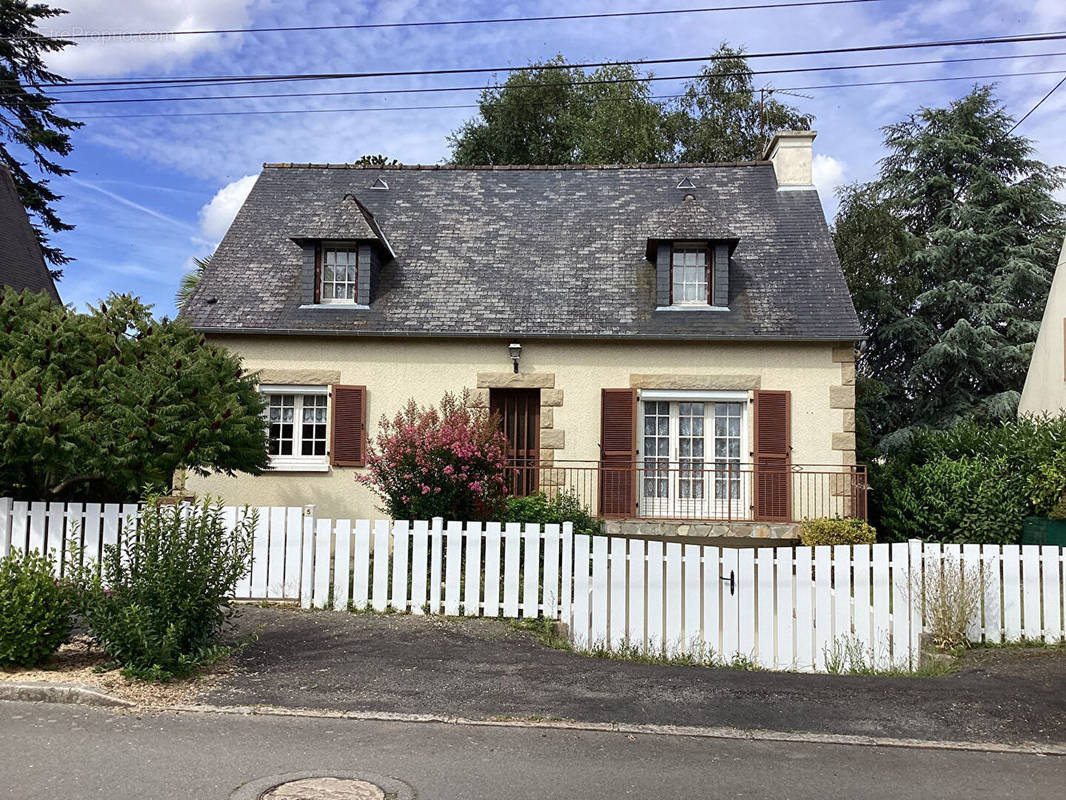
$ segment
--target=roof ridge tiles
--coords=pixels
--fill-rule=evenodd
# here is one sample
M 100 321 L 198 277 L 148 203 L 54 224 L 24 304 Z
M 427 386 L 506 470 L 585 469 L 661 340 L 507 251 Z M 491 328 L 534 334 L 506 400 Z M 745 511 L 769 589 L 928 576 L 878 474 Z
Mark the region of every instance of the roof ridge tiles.
M 743 167 L 768 166 L 772 162 L 765 160 L 721 162 L 679 162 L 612 164 L 579 164 L 545 165 L 518 164 L 514 165 L 472 165 L 468 166 L 447 164 L 406 164 L 378 165 L 335 163 L 264 162 L 263 169 L 337 169 L 398 171 L 403 170 L 444 171 L 525 171 L 602 170 L 667 169 Z

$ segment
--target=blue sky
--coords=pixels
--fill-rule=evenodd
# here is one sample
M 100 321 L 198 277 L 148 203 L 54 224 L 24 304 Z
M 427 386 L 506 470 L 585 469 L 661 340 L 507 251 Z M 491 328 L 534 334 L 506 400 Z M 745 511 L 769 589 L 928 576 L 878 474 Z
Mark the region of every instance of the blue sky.
M 137 293 L 161 313 L 174 313 L 173 294 L 192 257 L 209 254 L 222 236 L 264 162 L 346 162 L 366 153 L 383 153 L 407 163 L 437 163 L 448 156 L 446 137 L 474 112 L 470 109 L 334 113 L 105 119 L 102 115 L 151 112 L 339 108 L 476 102 L 476 92 L 446 94 L 234 100 L 122 105 L 65 105 L 61 110 L 86 124 L 74 136 L 74 151 L 67 163 L 77 174 L 52 183 L 64 197 L 57 210 L 76 229 L 53 238 L 73 259 L 58 287 L 65 301 L 81 307 L 113 291 Z M 793 50 L 1066 30 L 1066 3 L 1061 0 L 882 0 L 854 5 L 709 13 L 679 16 L 485 26 L 179 37 L 85 43 L 51 58 L 51 67 L 71 78 L 244 74 L 423 69 L 474 66 L 519 66 L 560 53 L 572 61 L 699 56 L 726 40 L 751 52 Z M 424 20 L 533 15 L 741 4 L 750 0 L 616 0 L 556 2 L 327 2 L 316 0 L 130 0 L 58 0 L 72 12 L 45 28 L 55 34 Z M 879 128 L 925 105 L 942 105 L 967 92 L 973 80 L 898 86 L 809 90 L 794 102 L 816 115 L 816 179 L 830 220 L 835 209 L 834 186 L 872 177 L 881 153 Z M 774 76 L 776 87 L 1062 69 L 1066 74 L 1066 55 L 1033 59 Z M 756 69 L 1066 51 L 1066 42 L 872 54 L 757 60 Z M 1066 164 L 1062 119 L 1066 104 L 1066 87 L 1043 105 L 1020 131 L 1034 140 L 1039 157 L 1053 164 Z M 465 78 L 400 78 L 259 87 L 253 93 L 477 84 Z M 999 97 L 1014 116 L 1026 112 L 1063 74 L 996 78 Z M 249 93 L 248 88 L 185 89 L 186 94 Z M 660 75 L 687 74 L 690 64 L 653 69 Z M 665 81 L 655 85 L 655 94 L 670 94 L 680 84 Z M 68 99 L 119 96 L 86 92 Z

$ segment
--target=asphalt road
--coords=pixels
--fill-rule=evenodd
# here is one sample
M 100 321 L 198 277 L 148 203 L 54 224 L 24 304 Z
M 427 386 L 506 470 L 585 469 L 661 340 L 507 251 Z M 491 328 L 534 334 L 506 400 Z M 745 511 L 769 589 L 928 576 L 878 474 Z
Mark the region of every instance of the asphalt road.
M 773 798 L 779 800 L 842 798 L 889 799 L 1060 798 L 1066 779 L 1066 758 L 929 750 L 723 740 L 535 729 L 210 714 L 129 714 L 88 707 L 0 702 L 0 797 L 21 800 L 83 798 L 118 800 L 224 800 L 241 784 L 271 775 L 293 772 L 366 772 L 398 778 L 411 786 L 420 800 L 590 798 Z

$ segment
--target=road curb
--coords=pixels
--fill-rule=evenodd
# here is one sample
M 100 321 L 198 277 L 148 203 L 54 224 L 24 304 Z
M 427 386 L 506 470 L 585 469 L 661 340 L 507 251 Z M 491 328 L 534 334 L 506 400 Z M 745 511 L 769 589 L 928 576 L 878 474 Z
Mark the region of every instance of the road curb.
M 104 707 L 133 707 L 134 703 L 107 694 L 93 687 L 87 685 L 40 682 L 14 682 L 0 681 L 0 700 L 90 705 Z
M 504 717 L 481 719 L 449 715 L 384 712 L 356 712 L 264 706 L 181 705 L 144 706 L 145 711 L 253 716 L 274 716 L 386 722 L 429 723 L 489 727 L 528 728 L 719 739 L 976 752 L 1066 757 L 1066 744 L 1018 743 L 1014 744 L 952 740 L 931 740 L 845 734 L 776 731 L 761 729 L 650 724 L 586 722 L 558 719 Z M 137 704 L 113 696 L 87 685 L 38 682 L 0 682 L 0 700 L 70 704 L 130 708 Z
M 382 712 L 357 712 L 258 706 L 177 705 L 156 710 L 187 713 L 224 714 L 248 716 L 280 716 L 365 721 L 450 724 L 472 726 L 529 728 L 669 736 L 682 736 L 699 738 L 800 743 L 1012 754 L 1066 757 L 1066 744 L 1050 744 L 1030 743 L 1012 744 L 950 740 L 946 741 L 857 735 L 778 731 L 721 727 L 682 726 L 651 724 L 603 723 L 564 720 L 512 718 L 480 719 L 448 715 L 429 715 Z

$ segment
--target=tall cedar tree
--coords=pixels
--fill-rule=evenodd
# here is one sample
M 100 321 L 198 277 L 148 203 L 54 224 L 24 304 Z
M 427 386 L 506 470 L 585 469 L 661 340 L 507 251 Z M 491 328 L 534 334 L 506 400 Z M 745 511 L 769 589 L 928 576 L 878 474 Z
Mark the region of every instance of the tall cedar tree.
M 882 450 L 893 449 L 916 427 L 948 428 L 964 418 L 1003 419 L 1014 413 L 1039 326 L 1063 233 L 1064 209 L 1051 195 L 1062 183 L 1063 171 L 1033 159 L 1031 141 L 1009 132 L 1013 123 L 986 85 L 944 108 L 925 108 L 883 131 L 887 155 L 880 163 L 880 175 L 874 182 L 844 188 L 835 227 L 835 243 L 868 341 L 859 359 L 860 401 L 871 440 Z
M 61 198 L 50 187 L 47 178 L 36 179 L 30 175 L 22 158 L 29 156 L 39 173 L 55 176 L 64 176 L 72 173 L 54 160 L 54 156 L 66 156 L 71 152 L 70 132 L 82 125 L 52 112 L 52 107 L 58 101 L 44 93 L 48 84 L 66 83 L 66 79 L 45 68 L 43 55 L 58 51 L 71 44 L 68 40 L 47 37 L 36 32 L 39 21 L 67 14 L 64 10 L 22 0 L 0 0 L 0 158 L 10 171 L 22 203 L 30 214 L 36 236 L 46 259 L 53 265 L 62 265 L 70 260 L 60 249 L 50 245 L 46 231 L 58 232 L 72 229 L 55 212 L 52 205 Z M 53 277 L 61 277 L 61 270 L 53 270 Z
M 7 289 L 0 291 L 0 495 L 26 499 L 120 501 L 136 499 L 145 484 L 168 488 L 175 470 L 257 473 L 268 465 L 262 401 L 253 376 L 243 373 L 238 357 L 208 343 L 183 320 L 152 320 L 149 308 L 134 298 L 114 295 L 86 314 L 79 314 L 28 290 L 20 293 Z
M 449 136 L 453 163 L 461 165 L 654 163 L 658 162 L 748 160 L 758 158 L 769 135 L 777 129 L 808 129 L 813 118 L 759 93 L 753 86 L 753 76 L 741 52 L 723 44 L 698 78 L 686 84 L 682 98 L 670 103 L 658 103 L 651 94 L 649 77 L 629 65 L 611 65 L 588 72 L 579 68 L 564 68 L 562 56 L 511 74 L 504 84 L 483 91 L 479 104 L 479 115 Z

